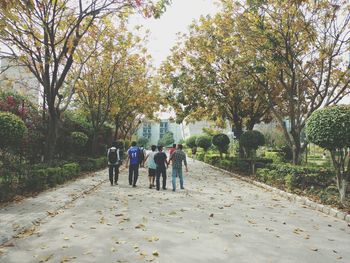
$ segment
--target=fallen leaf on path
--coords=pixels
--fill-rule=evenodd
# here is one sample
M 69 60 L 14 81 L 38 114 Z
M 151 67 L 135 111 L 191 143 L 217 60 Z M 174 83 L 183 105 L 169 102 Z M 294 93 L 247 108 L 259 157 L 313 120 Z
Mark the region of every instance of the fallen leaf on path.
M 119 217 L 123 216 L 123 214 L 117 214 L 114 216 Z
M 145 238 L 148 242 L 152 242 L 160 240 L 159 239 L 159 238 L 155 236 L 151 237 L 147 237 Z
M 147 227 L 143 224 L 138 224 L 140 225 L 135 226 L 135 229 L 144 229 Z
M 53 256 L 53 254 L 50 254 L 50 255 L 43 257 L 39 259 L 39 262 L 46 262 L 50 260 Z
M 68 237 L 64 237 L 64 240 L 69 240 L 69 238 Z
M 181 230 L 176 232 L 179 233 L 181 234 L 185 232 Z
M 32 235 L 36 232 L 36 229 L 33 225 L 33 227 L 26 229 L 14 237 L 19 238 L 24 238 L 28 237 Z
M 62 258 L 60 262 L 61 263 L 69 262 L 70 261 L 77 258 L 78 257 L 73 256 L 73 257 L 66 256 Z
M 213 212 L 212 215 L 211 213 L 209 217 L 212 217 L 210 218 L 214 217 L 214 216 Z
M 315 252 L 318 251 L 318 248 L 310 248 L 310 250 L 315 251 Z
M 335 259 L 340 260 L 343 258 L 340 256 Z
M 247 219 L 248 223 L 255 225 L 258 224 L 254 221 L 252 220 L 248 220 Z
M 156 250 L 152 252 L 152 255 L 158 257 L 159 256 L 159 252 Z

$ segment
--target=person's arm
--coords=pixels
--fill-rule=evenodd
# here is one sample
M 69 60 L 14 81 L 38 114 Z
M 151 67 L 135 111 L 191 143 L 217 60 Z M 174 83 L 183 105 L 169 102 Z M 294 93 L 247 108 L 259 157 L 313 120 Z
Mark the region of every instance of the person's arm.
M 169 163 L 168 165 L 167 158 L 167 156 L 164 152 L 165 159 L 164 157 L 164 162 L 168 168 Z
M 146 156 L 144 162 L 146 163 L 147 160 L 150 154 L 150 153 L 146 155 L 144 156 Z
M 127 152 L 127 157 L 125 167 L 128 167 L 128 165 L 130 158 L 129 153 L 129 149 Z
M 184 159 L 185 171 L 188 172 L 188 168 L 187 163 L 186 154 L 184 154 Z
M 107 162 L 109 165 L 109 155 L 110 149 L 108 149 L 107 152 Z

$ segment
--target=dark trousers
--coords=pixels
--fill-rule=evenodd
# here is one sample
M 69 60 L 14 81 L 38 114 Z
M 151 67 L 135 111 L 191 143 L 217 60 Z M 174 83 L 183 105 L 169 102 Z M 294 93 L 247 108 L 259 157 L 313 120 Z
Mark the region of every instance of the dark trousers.
M 133 165 L 129 165 L 129 184 L 135 186 L 136 186 L 137 181 L 139 173 L 139 164 L 131 164 Z
M 157 167 L 156 172 L 156 187 L 158 191 L 160 188 L 160 178 L 162 175 L 162 188 L 165 189 L 166 187 L 166 178 L 167 180 L 166 172 L 166 168 L 164 167 Z
M 109 179 L 112 185 L 113 183 L 113 173 L 114 175 L 114 183 L 117 183 L 119 175 L 119 165 L 109 165 Z

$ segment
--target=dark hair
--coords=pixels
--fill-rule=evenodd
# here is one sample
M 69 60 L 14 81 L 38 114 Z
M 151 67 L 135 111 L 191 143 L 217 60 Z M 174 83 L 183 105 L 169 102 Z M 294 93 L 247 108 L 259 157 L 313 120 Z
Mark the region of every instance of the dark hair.
M 177 145 L 178 149 L 182 150 L 183 149 L 183 145 L 181 144 L 179 144 Z
M 163 146 L 158 146 L 158 151 L 162 151 L 163 150 Z
M 137 145 L 136 141 L 134 141 L 131 143 L 131 147 L 132 145 L 133 147 Z
M 117 141 L 113 141 L 112 143 L 112 147 L 117 147 L 118 145 Z
M 173 148 L 176 148 L 176 144 L 173 144 Z
M 152 145 L 151 148 L 152 151 L 154 151 L 158 148 L 157 147 L 156 145 Z

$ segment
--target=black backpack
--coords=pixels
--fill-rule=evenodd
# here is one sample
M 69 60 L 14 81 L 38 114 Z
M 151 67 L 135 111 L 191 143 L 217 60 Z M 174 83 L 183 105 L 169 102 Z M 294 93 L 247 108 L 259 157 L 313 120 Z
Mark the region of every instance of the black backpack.
M 117 164 L 118 160 L 118 158 L 117 149 L 115 148 L 110 148 L 108 156 L 108 159 L 109 163 L 113 164 Z

